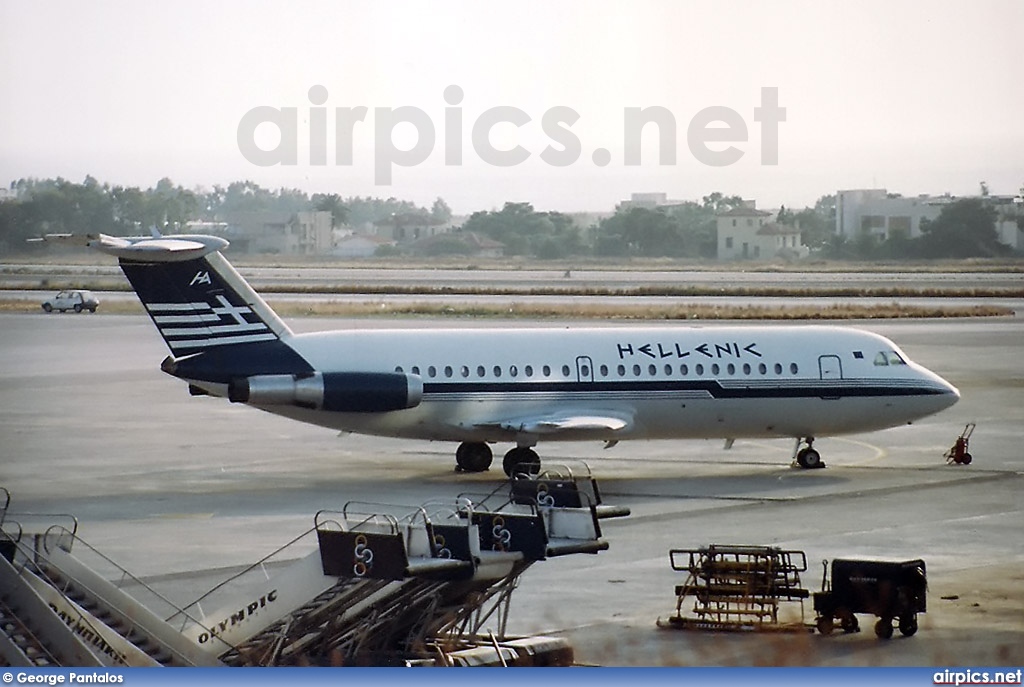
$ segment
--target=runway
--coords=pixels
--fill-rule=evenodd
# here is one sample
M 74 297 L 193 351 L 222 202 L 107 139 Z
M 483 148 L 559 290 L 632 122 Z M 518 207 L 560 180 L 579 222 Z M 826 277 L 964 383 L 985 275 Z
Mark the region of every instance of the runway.
M 602 523 L 610 549 L 597 555 L 548 560 L 529 569 L 513 597 L 510 632 L 562 634 L 570 638 L 580 662 L 607 665 L 1021 665 L 1024 661 L 1024 453 L 1020 447 L 1024 420 L 1024 320 L 1019 318 L 852 323 L 893 338 L 911 357 L 959 386 L 963 399 L 950 410 L 910 427 L 816 442 L 829 468 L 807 472 L 789 468 L 791 441 L 738 442 L 727 452 L 719 442 L 628 442 L 606 451 L 598 444 L 540 444 L 545 462 L 586 460 L 600 481 L 606 502 L 631 507 L 631 517 Z M 501 473 L 455 474 L 452 445 L 354 436 L 342 436 L 215 399 L 190 397 L 184 385 L 158 370 L 167 349 L 144 316 L 51 316 L 0 314 L 0 485 L 12 492 L 12 510 L 76 515 L 82 538 L 177 602 L 186 602 L 225 576 L 223 569 L 250 563 L 312 526 L 314 513 L 354 499 L 412 506 L 465 492 L 489 491 L 500 482 Z M 669 567 L 667 551 L 714 543 L 772 545 L 807 551 L 809 566 L 803 585 L 816 590 L 821 584 L 821 560 L 835 557 L 924 558 L 929 566 L 929 609 L 916 636 L 880 643 L 869 630 L 849 636 L 720 634 L 658 630 L 655 621 L 674 612 L 673 587 L 684 580 Z M 948 466 L 942 456 L 968 421 L 977 422 L 970 466 Z M 409 320 L 290 320 L 297 332 L 342 327 L 410 326 Z

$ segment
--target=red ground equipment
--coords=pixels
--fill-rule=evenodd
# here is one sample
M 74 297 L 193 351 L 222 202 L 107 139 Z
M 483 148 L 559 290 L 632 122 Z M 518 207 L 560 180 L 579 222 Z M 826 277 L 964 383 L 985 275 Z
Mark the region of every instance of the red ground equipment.
M 970 464 L 972 460 L 972 456 L 969 452 L 969 440 L 977 424 L 972 422 L 966 425 L 964 430 L 946 454 L 947 464 L 961 464 L 965 465 Z

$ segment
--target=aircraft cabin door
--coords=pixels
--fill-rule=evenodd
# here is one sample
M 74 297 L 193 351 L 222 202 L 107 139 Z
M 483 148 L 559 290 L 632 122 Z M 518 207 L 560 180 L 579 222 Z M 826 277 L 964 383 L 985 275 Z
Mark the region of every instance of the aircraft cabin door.
M 823 380 L 834 379 L 843 379 L 840 357 L 836 355 L 821 355 L 819 359 L 820 378 Z
M 576 364 L 577 378 L 579 382 L 594 382 L 594 375 L 592 359 L 588 356 L 578 356 L 576 359 Z

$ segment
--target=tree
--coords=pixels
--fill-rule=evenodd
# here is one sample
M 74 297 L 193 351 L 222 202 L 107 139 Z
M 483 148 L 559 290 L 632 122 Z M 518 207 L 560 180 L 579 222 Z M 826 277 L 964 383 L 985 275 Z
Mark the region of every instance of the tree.
M 451 219 L 453 214 L 451 209 L 445 201 L 439 196 L 434 202 L 431 208 L 430 214 L 433 222 L 438 225 L 447 224 Z
M 344 225 L 348 219 L 349 209 L 344 203 L 339 195 L 335 194 L 314 194 L 311 199 L 316 210 L 330 212 L 332 229 Z
M 922 221 L 920 243 L 921 253 L 926 257 L 937 258 L 986 257 L 1005 254 L 1008 248 L 999 242 L 995 224 L 997 212 L 982 198 L 965 198 L 954 202 L 944 207 L 938 217 L 933 221 Z

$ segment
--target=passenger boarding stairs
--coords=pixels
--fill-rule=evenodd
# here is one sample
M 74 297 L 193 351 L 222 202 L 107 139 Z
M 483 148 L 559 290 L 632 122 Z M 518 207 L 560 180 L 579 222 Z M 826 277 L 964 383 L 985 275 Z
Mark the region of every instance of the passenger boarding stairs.
M 450 504 L 428 504 L 396 517 L 393 507 L 351 502 L 340 511 L 319 511 L 311 529 L 180 609 L 78 537 L 76 523 L 52 526 L 29 536 L 21 526 L 0 516 L 0 660 L 15 665 L 116 666 L 457 664 L 543 662 L 537 655 L 546 642 L 562 660 L 572 652 L 553 639 L 505 641 L 510 596 L 523 572 L 537 560 L 574 553 L 597 553 L 609 546 L 601 537 L 599 519 L 628 514 L 627 510 L 602 506 L 596 484 L 588 470 L 584 476 L 546 473 L 534 478 L 522 476 L 478 500 L 463 495 Z

